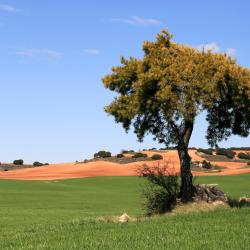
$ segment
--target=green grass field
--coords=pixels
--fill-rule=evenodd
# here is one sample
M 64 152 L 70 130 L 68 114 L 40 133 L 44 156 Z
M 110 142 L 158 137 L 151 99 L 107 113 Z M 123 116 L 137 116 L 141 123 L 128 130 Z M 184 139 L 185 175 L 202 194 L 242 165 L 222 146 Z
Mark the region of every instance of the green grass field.
M 220 209 L 212 212 L 183 214 L 174 216 L 168 215 L 157 218 L 123 224 L 108 222 L 99 222 L 95 219 L 99 216 L 118 216 L 125 212 L 133 216 L 139 216 L 143 214 L 141 206 L 141 191 L 143 180 L 136 177 L 100 177 L 96 178 L 77 179 L 57 181 L 26 181 L 0 180 L 0 249 L 250 249 L 250 209 Z M 219 187 L 235 198 L 246 195 L 250 197 L 250 174 L 243 175 L 216 177 L 200 177 L 194 180 L 199 183 L 218 183 Z

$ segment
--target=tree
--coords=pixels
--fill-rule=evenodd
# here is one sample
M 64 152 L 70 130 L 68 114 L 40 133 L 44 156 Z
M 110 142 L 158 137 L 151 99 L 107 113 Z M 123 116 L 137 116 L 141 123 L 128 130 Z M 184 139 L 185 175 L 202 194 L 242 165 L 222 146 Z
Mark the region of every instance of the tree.
M 206 137 L 209 144 L 213 147 L 219 142 L 233 134 L 248 137 L 250 129 L 250 69 L 237 65 L 236 60 L 225 54 L 215 53 L 211 51 L 200 51 L 185 45 L 178 44 L 172 41 L 172 36 L 166 29 L 157 35 L 156 41 L 152 42 L 146 41 L 143 45 L 144 55 L 142 59 L 131 57 L 129 59 L 121 58 L 121 65 L 112 68 L 112 72 L 102 79 L 105 87 L 119 94 L 111 104 L 105 107 L 105 111 L 113 116 L 116 122 L 121 123 L 127 132 L 132 124 L 135 132 L 140 142 L 146 134 L 152 134 L 154 139 L 168 146 L 173 144 L 177 148 L 181 166 L 181 181 L 180 196 L 183 202 L 191 200 L 194 190 L 188 150 L 189 141 L 192 133 L 196 116 L 203 111 L 207 112 L 208 129 Z

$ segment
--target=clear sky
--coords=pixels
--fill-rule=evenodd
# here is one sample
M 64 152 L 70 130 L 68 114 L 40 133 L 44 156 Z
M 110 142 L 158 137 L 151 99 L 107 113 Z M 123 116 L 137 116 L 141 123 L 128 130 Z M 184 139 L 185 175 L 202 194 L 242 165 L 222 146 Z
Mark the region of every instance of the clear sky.
M 138 143 L 136 137 L 132 132 L 126 134 L 120 124 L 115 123 L 113 117 L 107 116 L 102 108 L 111 101 L 115 95 L 104 88 L 100 79 L 109 72 L 112 66 L 119 65 L 120 55 L 142 57 L 141 44 L 146 40 L 153 40 L 158 32 L 164 28 L 168 28 L 173 35 L 176 42 L 188 44 L 195 47 L 205 46 L 214 50 L 229 53 L 236 57 L 239 63 L 250 68 L 250 19 L 249 15 L 250 5 L 250 0 L 207 0 L 203 1 L 133 0 L 120 1 L 114 0 L 99 1 L 95 0 L 73 0 L 45 0 L 41 1 L 27 0 L 0 0 L 0 119 L 0 161 L 7 162 L 21 157 L 26 162 L 32 162 L 36 160 L 44 162 L 60 162 L 80 160 L 89 157 L 98 150 L 105 149 L 116 153 L 123 149 L 139 149 L 151 147 L 163 147 L 147 137 L 144 143 Z M 205 137 L 206 125 L 204 114 L 197 118 L 190 146 L 207 147 Z M 226 143 L 219 144 L 224 147 L 237 146 L 250 146 L 249 138 L 232 137 Z

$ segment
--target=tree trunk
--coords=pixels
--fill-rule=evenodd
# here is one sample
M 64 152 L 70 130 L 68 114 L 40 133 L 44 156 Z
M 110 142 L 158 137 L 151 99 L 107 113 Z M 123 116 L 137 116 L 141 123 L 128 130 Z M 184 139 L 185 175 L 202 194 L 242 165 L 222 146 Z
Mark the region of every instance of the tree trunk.
M 192 133 L 193 127 L 193 122 L 186 122 L 184 131 L 180 140 L 177 148 L 180 161 L 181 169 L 181 180 L 180 197 L 183 202 L 186 202 L 191 201 L 194 193 L 194 187 L 192 182 L 191 163 L 191 159 L 188 153 L 188 146 L 190 138 Z
M 180 197 L 183 202 L 187 202 L 192 200 L 193 195 L 194 191 L 194 187 L 192 181 L 192 176 L 190 163 L 191 159 L 189 155 L 188 154 L 188 149 L 186 148 L 182 149 L 178 149 L 178 151 L 181 167 L 181 180 Z

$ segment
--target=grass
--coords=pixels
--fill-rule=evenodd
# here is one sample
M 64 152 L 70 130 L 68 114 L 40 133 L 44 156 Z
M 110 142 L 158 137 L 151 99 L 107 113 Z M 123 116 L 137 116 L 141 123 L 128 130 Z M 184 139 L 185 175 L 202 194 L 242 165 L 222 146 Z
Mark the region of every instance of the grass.
M 99 216 L 119 215 L 125 212 L 133 216 L 142 215 L 140 190 L 143 180 L 136 177 L 99 177 L 95 178 L 78 179 L 55 181 L 26 181 L 0 180 L 0 249 L 168 249 L 246 249 L 250 244 L 250 209 L 220 209 L 212 212 L 202 213 L 179 214 L 174 216 L 167 216 L 125 224 L 120 224 L 108 222 L 99 222 L 95 220 Z M 231 176 L 212 176 L 195 178 L 195 182 L 204 183 L 218 183 L 221 188 L 235 198 L 246 195 L 250 197 L 250 174 Z

